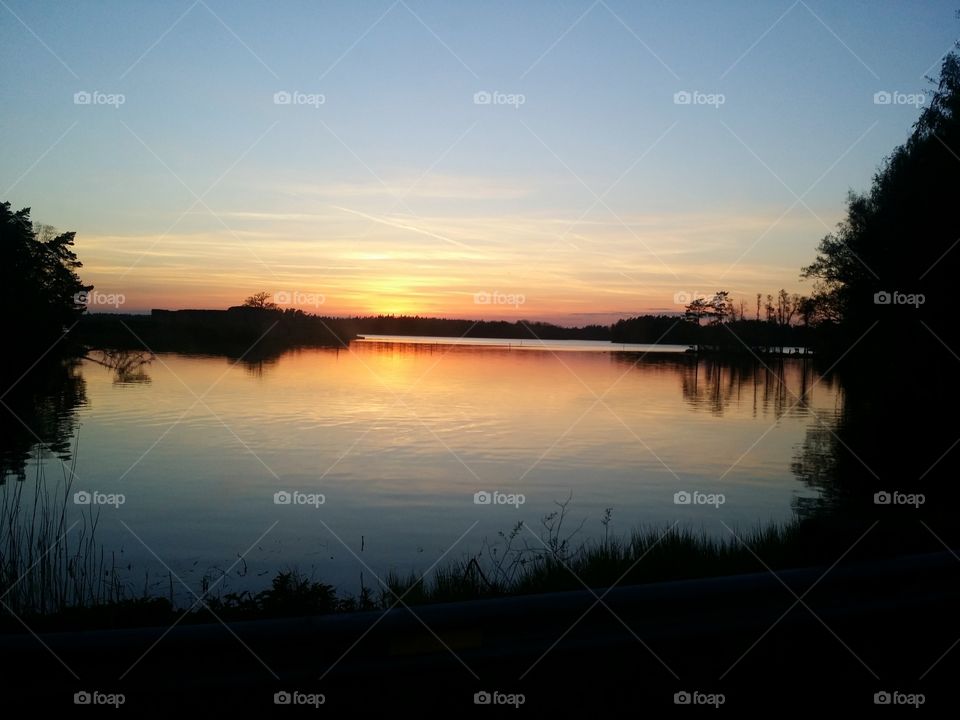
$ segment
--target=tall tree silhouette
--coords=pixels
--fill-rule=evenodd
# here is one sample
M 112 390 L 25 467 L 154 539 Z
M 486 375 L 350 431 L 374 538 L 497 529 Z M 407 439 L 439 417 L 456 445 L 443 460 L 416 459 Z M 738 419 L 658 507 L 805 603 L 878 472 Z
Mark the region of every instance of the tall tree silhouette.
M 832 332 L 825 333 L 825 355 L 838 361 L 846 398 L 839 430 L 840 473 L 847 484 L 856 483 L 868 503 L 871 490 L 917 486 L 943 494 L 960 490 L 954 480 L 960 453 L 956 425 L 941 418 L 952 416 L 960 401 L 956 377 L 960 369 L 960 331 L 953 308 L 953 292 L 960 267 L 960 217 L 955 210 L 960 191 L 960 58 L 953 52 L 945 58 L 932 96 L 905 143 L 895 149 L 879 168 L 867 193 L 849 195 L 847 215 L 836 232 L 822 239 L 815 262 L 802 270 L 806 277 L 817 279 L 815 298 L 820 309 L 814 314 L 837 320 Z
M 75 232 L 57 234 L 46 226 L 33 227 L 28 207 L 13 213 L 9 201 L 0 205 L 0 281 L 8 299 L 4 321 L 8 335 L 13 342 L 2 356 L 2 370 L 7 371 L 30 365 L 64 334 L 84 311 L 83 294 L 94 286 L 83 284 L 76 271 L 82 266 L 73 250 Z
M 822 308 L 821 315 L 838 318 L 843 331 L 834 350 L 840 353 L 876 323 L 854 354 L 874 353 L 894 342 L 930 345 L 935 332 L 950 347 L 957 338 L 950 292 L 960 269 L 960 254 L 955 246 L 960 238 L 960 216 L 954 210 L 960 191 L 960 58 L 953 52 L 946 57 L 929 105 L 924 109 L 907 141 L 893 151 L 878 171 L 867 194 L 849 194 L 847 215 L 836 232 L 822 239 L 815 261 L 803 269 L 803 275 L 817 280 L 815 297 Z M 923 295 L 924 302 L 918 313 L 918 303 L 907 301 L 909 296 Z

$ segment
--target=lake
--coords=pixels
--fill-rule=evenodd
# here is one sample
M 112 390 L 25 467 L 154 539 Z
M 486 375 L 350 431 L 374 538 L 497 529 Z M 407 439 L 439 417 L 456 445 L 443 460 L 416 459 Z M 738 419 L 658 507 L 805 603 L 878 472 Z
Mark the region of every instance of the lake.
M 800 480 L 792 469 L 808 433 L 836 420 L 841 391 L 799 358 L 734 364 L 682 354 L 675 345 L 654 348 L 571 341 L 533 342 L 369 337 L 345 348 L 292 350 L 271 361 L 246 362 L 219 357 L 160 354 L 132 381 L 118 382 L 114 373 L 88 360 L 81 365 L 87 396 L 77 411 L 79 436 L 73 492 L 89 492 L 94 504 L 70 504 L 68 522 L 99 510 L 96 537 L 136 591 L 168 592 L 167 565 L 194 588 L 230 569 L 219 590 L 261 589 L 277 571 L 294 568 L 350 593 L 390 571 L 424 571 L 439 559 L 463 559 L 522 521 L 531 529 L 521 536 L 535 546 L 541 518 L 568 499 L 566 526 L 578 541 L 602 537 L 604 510 L 612 508 L 611 533 L 677 524 L 718 536 L 792 518 L 798 504 L 817 499 L 817 491 Z M 46 457 L 43 468 L 50 478 L 62 474 L 57 459 Z

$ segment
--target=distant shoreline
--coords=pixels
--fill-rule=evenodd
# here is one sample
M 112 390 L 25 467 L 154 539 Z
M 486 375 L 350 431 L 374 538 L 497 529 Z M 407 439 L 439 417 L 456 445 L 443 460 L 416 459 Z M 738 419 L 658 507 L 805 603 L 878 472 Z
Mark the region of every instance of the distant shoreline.
M 812 354 L 802 341 L 801 328 L 773 326 L 757 321 L 741 321 L 736 332 L 718 334 L 716 327 L 702 326 L 670 316 L 642 316 L 610 326 L 588 326 L 572 328 L 525 320 L 513 322 L 445 319 L 410 316 L 324 317 L 290 309 L 235 307 L 224 310 L 153 310 L 149 315 L 110 313 L 84 314 L 71 333 L 76 343 L 87 349 L 130 349 L 163 352 L 198 352 L 236 356 L 271 357 L 296 347 L 347 347 L 351 342 L 426 345 L 456 345 L 524 350 L 618 352 L 723 356 L 804 357 Z M 747 340 L 735 344 L 730 340 L 742 336 Z

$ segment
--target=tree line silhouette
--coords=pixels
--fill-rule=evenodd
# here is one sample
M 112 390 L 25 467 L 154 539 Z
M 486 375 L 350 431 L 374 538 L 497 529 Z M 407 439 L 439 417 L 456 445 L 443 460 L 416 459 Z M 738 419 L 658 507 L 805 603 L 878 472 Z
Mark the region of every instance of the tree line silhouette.
M 33 223 L 30 218 L 30 207 L 13 212 L 10 202 L 1 202 L 0 207 L 0 282 L 15 308 L 4 315 L 7 337 L 14 339 L 17 345 L 0 355 L 0 378 L 22 372 L 59 341 L 84 311 L 83 294 L 92 289 L 92 285 L 84 285 L 76 271 L 83 266 L 73 250 L 75 232 L 58 233 L 50 226 Z
M 952 420 L 960 402 L 960 330 L 951 299 L 960 267 L 960 217 L 955 210 L 960 193 L 960 59 L 954 51 L 945 57 L 928 106 L 923 109 L 907 140 L 883 160 L 867 192 L 848 194 L 846 217 L 835 232 L 823 237 L 814 260 L 802 273 L 816 282 L 813 298 L 821 315 L 830 319 L 819 336 L 821 362 L 830 364 L 843 384 L 845 400 L 841 421 L 831 439 L 836 455 L 834 474 L 843 478 L 843 496 L 854 501 L 872 497 L 872 492 L 901 488 L 930 493 L 930 506 L 948 515 L 955 511 L 958 487 L 954 479 L 960 464 L 960 429 Z

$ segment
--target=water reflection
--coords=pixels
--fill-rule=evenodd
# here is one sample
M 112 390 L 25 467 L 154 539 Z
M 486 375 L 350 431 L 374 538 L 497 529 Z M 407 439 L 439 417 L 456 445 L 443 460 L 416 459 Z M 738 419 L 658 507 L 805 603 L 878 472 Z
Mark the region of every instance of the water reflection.
M 0 407 L 0 485 L 10 477 L 23 481 L 26 477 L 28 460 L 47 452 L 63 460 L 69 459 L 72 438 L 77 426 L 77 410 L 87 402 L 86 383 L 82 373 L 80 361 L 67 361 L 36 366 L 7 389 Z
M 107 369 L 112 373 L 114 383 L 120 385 L 152 382 L 146 371 L 147 367 L 154 359 L 152 353 L 132 350 L 94 350 L 87 355 L 86 359 Z
M 836 414 L 839 390 L 803 360 L 733 363 L 678 354 L 570 351 L 368 342 L 341 349 L 300 349 L 279 355 L 207 356 L 108 354 L 89 359 L 66 375 L 84 395 L 60 393 L 59 448 L 66 453 L 78 419 L 84 426 L 76 473 L 88 490 L 125 493 L 126 505 L 101 512 L 97 539 L 108 548 L 123 548 L 132 568 L 152 568 L 156 561 L 130 536 L 130 527 L 185 579 L 197 579 L 247 550 L 268 527 L 272 530 L 245 555 L 245 575 L 231 578 L 235 588 L 294 564 L 329 581 L 352 587 L 358 579 L 358 564 L 341 540 L 377 570 L 420 568 L 468 531 L 456 551 L 466 553 L 522 520 L 533 526 L 572 493 L 571 513 L 587 538 L 601 531 L 599 519 L 612 506 L 615 530 L 677 522 L 720 535 L 724 524 L 743 527 L 785 519 L 824 492 L 829 465 L 816 473 L 811 465 L 817 415 L 828 421 Z M 725 493 L 727 503 L 718 509 L 673 504 L 678 489 Z M 479 490 L 523 493 L 527 503 L 517 509 L 474 505 Z M 273 495 L 280 490 L 325 494 L 326 503 L 317 509 L 276 505 Z M 32 444 L 28 437 L 18 448 L 23 459 Z
M 843 489 L 838 482 L 837 448 L 838 444 L 837 433 L 838 423 L 833 419 L 812 424 L 807 430 L 805 436 L 792 461 L 791 468 L 799 480 L 809 487 L 818 490 L 818 495 L 813 498 L 803 498 L 799 500 L 796 509 L 800 516 L 810 516 L 827 507 L 833 507 L 837 505 Z
M 724 361 L 709 359 L 693 363 L 692 372 L 685 373 L 683 377 L 684 398 L 695 408 L 707 410 L 721 416 L 732 403 L 739 407 L 747 402 L 755 414 L 761 406 L 772 408 L 776 418 L 796 409 L 809 410 L 809 391 L 812 383 L 820 381 L 811 362 L 804 360 L 785 360 L 781 358 L 769 358 L 762 362 L 750 359 L 735 361 Z M 832 380 L 825 380 L 827 387 L 832 387 Z

